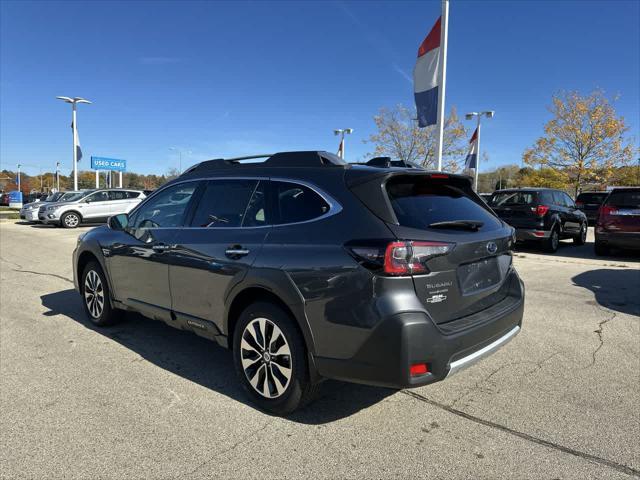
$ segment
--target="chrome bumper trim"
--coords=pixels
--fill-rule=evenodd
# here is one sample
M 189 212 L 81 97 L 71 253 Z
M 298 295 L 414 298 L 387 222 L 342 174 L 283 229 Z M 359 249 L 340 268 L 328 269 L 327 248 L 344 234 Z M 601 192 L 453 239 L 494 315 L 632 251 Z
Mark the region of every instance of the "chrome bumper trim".
M 450 369 L 447 375 L 447 378 L 456 373 L 472 365 L 481 359 L 493 353 L 510 341 L 521 329 L 518 325 L 507 333 L 490 344 L 475 352 L 467 356 L 455 361 L 450 364 Z

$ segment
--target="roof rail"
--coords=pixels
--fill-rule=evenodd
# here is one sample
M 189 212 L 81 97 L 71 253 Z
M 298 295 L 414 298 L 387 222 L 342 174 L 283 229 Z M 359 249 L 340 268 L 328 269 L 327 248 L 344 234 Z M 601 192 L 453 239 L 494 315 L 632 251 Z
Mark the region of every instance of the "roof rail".
M 184 174 L 190 173 L 194 171 L 222 169 L 225 168 L 236 168 L 246 166 L 275 167 L 309 167 L 332 166 L 344 166 L 348 164 L 342 159 L 331 153 L 323 151 L 294 151 L 290 152 L 282 152 L 274 154 L 266 154 L 232 158 L 226 159 L 214 159 L 201 162 L 187 169 Z M 265 162 L 251 162 L 246 160 L 262 159 L 260 158 L 266 158 Z

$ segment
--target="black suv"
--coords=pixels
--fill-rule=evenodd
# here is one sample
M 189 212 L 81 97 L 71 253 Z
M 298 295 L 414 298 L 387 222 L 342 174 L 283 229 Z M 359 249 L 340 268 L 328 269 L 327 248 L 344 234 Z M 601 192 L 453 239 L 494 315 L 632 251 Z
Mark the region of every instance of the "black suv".
M 331 153 L 313 151 L 277 153 L 256 164 L 257 158 L 204 161 L 154 192 L 129 214 L 115 216 L 105 225 L 81 235 L 73 255 L 75 285 L 82 297 L 88 318 L 98 326 L 114 322 L 123 310 L 136 311 L 180 329 L 190 330 L 232 350 L 238 377 L 252 399 L 265 410 L 285 415 L 311 399 L 323 377 L 398 388 L 413 387 L 441 380 L 501 347 L 521 329 L 525 290 L 512 264 L 513 229 L 500 220 L 472 190 L 469 177 L 413 168 L 379 167 L 347 164 Z
M 569 195 L 559 190 L 543 188 L 521 188 L 495 191 L 490 200 L 489 204 L 499 217 L 516 229 L 516 240 L 521 241 L 535 240 L 542 243 L 544 249 L 549 252 L 557 251 L 560 239 L 572 238 L 575 244 L 582 245 L 586 242 L 588 224 L 586 215 L 578 209 Z
M 598 217 L 598 213 L 601 206 L 605 199 L 607 198 L 608 192 L 583 192 L 578 195 L 576 199 L 576 207 L 585 213 L 589 222 L 590 223 L 594 224 Z

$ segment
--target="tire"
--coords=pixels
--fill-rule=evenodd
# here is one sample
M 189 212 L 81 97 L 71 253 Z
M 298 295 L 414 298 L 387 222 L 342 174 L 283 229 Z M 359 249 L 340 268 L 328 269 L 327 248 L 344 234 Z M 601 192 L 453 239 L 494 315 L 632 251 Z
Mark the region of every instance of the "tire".
M 573 243 L 576 245 L 580 246 L 585 244 L 586 242 L 588 228 L 588 224 L 586 222 L 582 224 L 581 229 L 579 234 L 573 238 Z
M 116 323 L 122 317 L 122 311 L 112 307 L 110 300 L 110 290 L 106 278 L 102 269 L 96 261 L 91 261 L 85 267 L 81 277 L 80 288 L 85 312 L 92 323 L 97 326 L 107 326 Z
M 554 227 L 551 231 L 549 237 L 544 241 L 543 246 L 544 250 L 549 253 L 555 253 L 558 249 L 560 236 L 558 228 Z
M 75 212 L 67 212 L 61 217 L 60 221 L 60 225 L 64 228 L 76 228 L 81 222 L 81 218 L 79 214 Z
M 256 302 L 245 309 L 239 318 L 234 330 L 233 345 L 233 355 L 236 372 L 240 381 L 251 400 L 262 410 L 278 415 L 286 415 L 307 404 L 313 400 L 319 390 L 319 384 L 314 384 L 310 380 L 306 349 L 303 339 L 292 318 L 281 307 L 269 302 Z M 268 339 L 268 348 L 264 348 L 264 336 Z
M 605 256 L 610 254 L 610 247 L 605 244 L 596 241 L 594 245 L 595 254 L 598 256 Z

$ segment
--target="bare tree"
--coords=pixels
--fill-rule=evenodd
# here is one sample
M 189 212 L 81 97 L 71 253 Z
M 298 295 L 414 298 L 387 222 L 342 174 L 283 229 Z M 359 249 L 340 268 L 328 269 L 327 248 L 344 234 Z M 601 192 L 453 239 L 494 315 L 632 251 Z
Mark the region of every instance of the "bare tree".
M 374 154 L 378 156 L 388 156 L 393 159 L 413 162 L 428 168 L 436 168 L 436 127 L 418 128 L 415 109 L 410 109 L 402 105 L 398 105 L 394 108 L 381 108 L 378 114 L 373 117 L 378 131 L 372 135 L 364 143 L 372 143 L 375 147 Z M 445 121 L 443 148 L 443 167 L 450 171 L 457 171 L 464 160 L 464 155 L 468 146 L 466 131 L 458 117 L 454 106 Z

